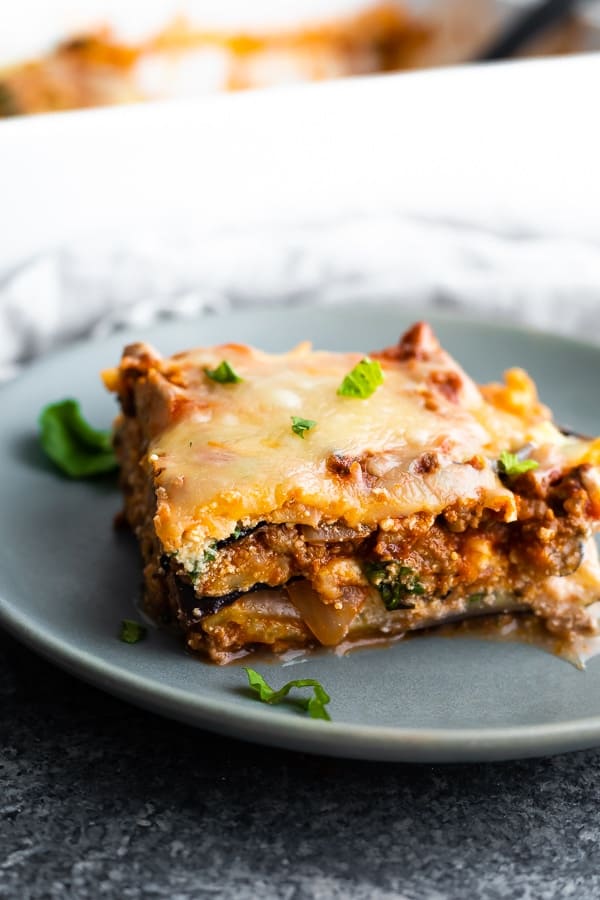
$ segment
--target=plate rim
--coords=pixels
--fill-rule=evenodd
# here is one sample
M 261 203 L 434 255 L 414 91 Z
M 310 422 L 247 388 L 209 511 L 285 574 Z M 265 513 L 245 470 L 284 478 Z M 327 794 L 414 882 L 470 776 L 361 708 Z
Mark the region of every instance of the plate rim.
M 366 725 L 338 719 L 327 723 L 257 704 L 250 696 L 248 705 L 223 714 L 222 701 L 200 691 L 192 699 L 185 690 L 153 681 L 64 642 L 42 630 L 32 628 L 26 616 L 20 617 L 0 596 L 0 622 L 15 638 L 68 673 L 110 694 L 166 717 L 222 734 L 256 743 L 262 743 L 294 750 L 347 758 L 410 762 L 496 761 L 549 755 L 593 747 L 600 744 L 600 715 L 555 723 L 487 728 L 406 728 L 399 726 Z
M 471 762 L 527 758 L 585 749 L 600 745 L 600 715 L 543 724 L 456 728 L 407 727 L 356 723 L 338 719 L 325 723 L 259 704 L 250 697 L 248 707 L 223 708 L 223 701 L 200 689 L 192 696 L 185 690 L 149 678 L 61 639 L 20 611 L 0 594 L 0 624 L 7 632 L 44 658 L 76 677 L 121 699 L 169 718 L 235 738 L 298 751 L 355 759 L 406 762 Z M 502 331 L 506 336 L 517 333 L 536 341 L 571 346 L 573 350 L 582 349 L 600 356 L 600 345 L 574 336 L 566 336 L 525 325 L 497 322 L 490 318 L 424 311 L 382 301 L 368 304 L 369 314 L 396 312 L 401 319 L 415 318 L 440 323 Z M 0 402 L 15 386 L 32 379 L 48 365 L 77 354 L 86 346 L 104 344 L 129 331 L 125 330 L 70 342 L 35 360 L 19 375 L 0 386 Z M 225 310 L 209 317 L 226 319 L 287 318 L 294 313 L 364 311 L 364 303 L 339 304 L 329 306 L 306 305 L 290 309 Z M 155 321 L 136 330 L 143 338 L 145 333 L 155 332 L 160 323 Z M 192 317 L 192 322 L 200 322 L 207 318 L 206 314 Z M 169 324 L 188 322 L 188 318 L 168 320 Z

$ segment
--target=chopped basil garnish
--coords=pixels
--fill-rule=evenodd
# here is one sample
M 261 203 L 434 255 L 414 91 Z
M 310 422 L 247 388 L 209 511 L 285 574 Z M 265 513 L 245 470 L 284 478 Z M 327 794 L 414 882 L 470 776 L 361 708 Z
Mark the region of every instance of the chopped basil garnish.
M 121 624 L 120 636 L 120 640 L 126 643 L 133 644 L 138 642 L 145 638 L 147 630 L 144 626 L 134 620 L 124 619 Z
M 471 595 L 466 599 L 469 604 L 479 603 L 484 600 L 486 596 L 486 592 L 478 592 Z
M 320 683 L 313 679 L 300 679 L 289 681 L 279 689 L 275 690 L 269 686 L 261 675 L 253 669 L 245 667 L 249 685 L 260 701 L 271 704 L 276 704 L 286 700 L 306 711 L 310 717 L 330 721 L 330 716 L 325 707 L 330 702 L 330 698 Z M 289 691 L 295 688 L 304 688 L 309 687 L 313 689 L 313 694 L 308 698 L 288 698 Z
M 515 454 L 506 451 L 502 451 L 498 461 L 498 468 L 500 473 L 510 477 L 518 476 L 528 471 L 538 468 L 539 464 L 537 461 L 530 459 L 521 459 Z
M 365 573 L 368 580 L 379 592 L 387 609 L 391 611 L 398 609 L 411 609 L 415 606 L 407 598 L 411 596 L 419 596 L 425 594 L 425 589 L 412 569 L 394 561 L 379 563 L 368 563 L 365 567 Z
M 367 398 L 372 395 L 375 391 L 384 381 L 382 369 L 379 362 L 371 360 L 366 356 L 346 375 L 336 393 L 342 396 L 360 398 Z
M 111 432 L 95 429 L 87 423 L 82 414 L 78 402 L 72 398 L 46 405 L 39 415 L 40 443 L 45 453 L 61 470 L 72 478 L 83 478 L 114 470 L 118 465 L 113 449 Z
M 233 369 L 226 359 L 224 360 L 213 370 L 206 368 L 204 370 L 207 376 L 212 380 L 221 384 L 238 383 L 242 382 L 243 380 Z
M 315 420 L 306 419 L 301 417 L 291 416 L 292 424 L 291 428 L 293 432 L 303 439 L 305 432 L 314 428 L 317 423 Z

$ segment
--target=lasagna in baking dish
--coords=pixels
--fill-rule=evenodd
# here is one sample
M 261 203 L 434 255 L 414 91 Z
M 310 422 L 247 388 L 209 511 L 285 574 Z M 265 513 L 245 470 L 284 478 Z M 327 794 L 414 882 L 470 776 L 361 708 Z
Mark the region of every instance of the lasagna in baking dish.
M 12 115 L 196 95 L 215 90 L 236 90 L 303 81 L 311 81 L 416 67 L 425 63 L 435 30 L 431 23 L 394 0 L 339 0 L 334 4 L 306 3 L 287 8 L 284 3 L 214 4 L 164 1 L 152 8 L 138 10 L 134 16 L 124 3 L 105 9 L 108 25 L 101 27 L 90 10 L 87 29 L 85 9 L 76 10 L 80 28 L 41 56 L 3 67 L 0 39 L 0 117 Z M 94 4 L 100 13 L 106 4 Z M 438 51 L 437 62 L 445 61 Z
M 409 632 L 468 617 L 520 610 L 534 616 L 558 637 L 594 633 L 595 624 L 586 607 L 600 597 L 600 573 L 593 534 L 600 520 L 600 441 L 562 432 L 538 399 L 534 383 L 522 369 L 508 370 L 503 383 L 477 386 L 442 348 L 427 324 L 417 323 L 392 347 L 369 355 L 315 351 L 307 343 L 277 356 L 238 343 L 198 349 L 164 358 L 146 343 L 127 346 L 119 367 L 103 373 L 106 385 L 118 394 L 122 410 L 114 432 L 127 519 L 138 538 L 143 558 L 146 609 L 154 618 L 178 623 L 190 648 L 221 664 L 263 647 L 279 653 L 292 648 L 345 645 L 378 638 L 393 639 Z

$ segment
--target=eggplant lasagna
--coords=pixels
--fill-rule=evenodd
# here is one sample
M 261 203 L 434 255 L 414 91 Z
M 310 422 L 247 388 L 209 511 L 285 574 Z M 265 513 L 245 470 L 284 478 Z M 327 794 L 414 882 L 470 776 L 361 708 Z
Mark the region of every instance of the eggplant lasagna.
M 178 5 L 183 13 L 154 30 L 152 10 L 134 19 L 134 37 L 128 35 L 132 27 L 124 29 L 93 26 L 59 43 L 56 47 L 37 58 L 0 68 L 0 117 L 5 116 L 198 95 L 211 90 L 239 90 L 300 81 L 312 81 L 417 67 L 426 63 L 430 52 L 442 63 L 445 56 L 432 43 L 436 28 L 397 2 L 340 3 L 341 13 L 321 20 L 300 11 L 288 27 L 265 27 L 260 9 L 252 5 L 240 12 L 243 24 L 235 27 L 236 16 L 216 9 L 216 22 L 203 22 L 201 11 L 183 0 Z M 116 17 L 128 23 L 132 16 L 125 9 Z
M 522 369 L 508 370 L 504 383 L 478 387 L 439 345 L 428 324 L 415 324 L 396 345 L 363 359 L 359 354 L 313 351 L 307 343 L 279 356 L 234 343 L 163 357 L 145 343 L 126 347 L 119 367 L 104 373 L 105 384 L 119 395 L 121 407 L 115 434 L 127 520 L 137 536 L 143 557 L 146 608 L 155 619 L 178 622 L 189 647 L 222 664 L 262 647 L 277 653 L 290 649 L 398 637 L 410 631 L 472 616 L 517 611 L 527 612 L 560 637 L 594 633 L 596 626 L 586 607 L 600 598 L 600 571 L 593 534 L 600 520 L 600 442 L 560 431 L 538 399 L 534 383 Z

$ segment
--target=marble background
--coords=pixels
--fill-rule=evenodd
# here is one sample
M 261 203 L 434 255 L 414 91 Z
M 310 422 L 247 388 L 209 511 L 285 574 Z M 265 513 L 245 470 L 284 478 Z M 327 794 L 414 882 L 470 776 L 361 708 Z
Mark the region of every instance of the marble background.
M 498 319 L 600 340 L 600 238 L 547 233 L 539 222 L 517 231 L 507 226 L 477 224 L 466 218 L 452 220 L 387 211 L 376 214 L 321 218 L 313 222 L 222 229 L 195 234 L 193 230 L 136 230 L 135 235 L 107 233 L 78 239 L 0 268 L 0 377 L 9 378 L 25 362 L 70 340 L 128 325 L 144 326 L 160 316 L 195 316 L 201 313 L 265 306 L 318 305 L 347 302 L 367 304 L 376 298 L 427 311 L 432 308 Z

